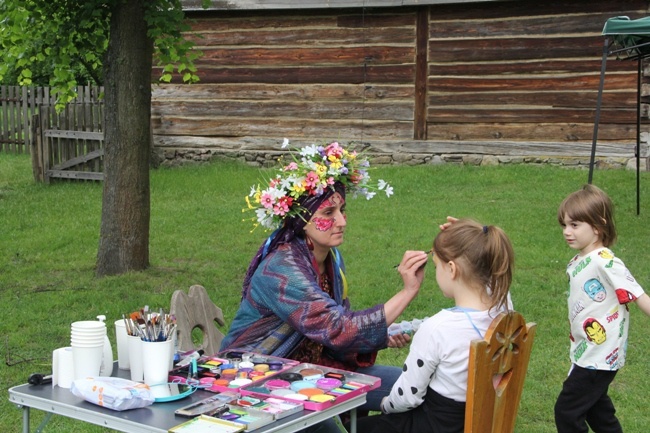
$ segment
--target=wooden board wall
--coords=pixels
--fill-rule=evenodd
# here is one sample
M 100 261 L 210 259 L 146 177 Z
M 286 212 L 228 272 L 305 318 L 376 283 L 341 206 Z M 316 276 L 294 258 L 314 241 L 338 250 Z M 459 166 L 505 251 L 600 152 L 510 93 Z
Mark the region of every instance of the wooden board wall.
M 204 54 L 198 64 L 201 82 L 193 85 L 173 84 L 154 86 L 152 114 L 156 144 L 165 148 L 212 147 L 228 150 L 273 149 L 285 136 L 298 143 L 336 139 L 380 144 L 378 148 L 422 149 L 427 152 L 439 147 L 497 148 L 546 142 L 553 149 L 580 144 L 584 150 L 592 137 L 603 41 L 600 33 L 607 18 L 625 14 L 635 19 L 647 15 L 648 0 L 619 0 L 535 1 L 514 1 L 386 8 L 309 9 L 249 11 L 191 12 L 192 31 L 188 35 Z M 636 62 L 608 61 L 599 139 L 628 146 L 635 139 L 636 105 Z
M 600 75 L 603 38 L 601 34 L 604 23 L 610 17 L 622 15 L 638 18 L 647 15 L 648 1 L 615 1 L 595 1 L 500 2 L 467 8 L 461 12 L 457 6 L 441 6 L 430 10 L 429 64 L 427 122 L 429 140 L 538 140 L 570 143 L 591 141 Z M 603 140 L 618 140 L 627 141 L 635 139 L 637 62 L 621 62 L 612 58 L 608 61 L 599 137 Z

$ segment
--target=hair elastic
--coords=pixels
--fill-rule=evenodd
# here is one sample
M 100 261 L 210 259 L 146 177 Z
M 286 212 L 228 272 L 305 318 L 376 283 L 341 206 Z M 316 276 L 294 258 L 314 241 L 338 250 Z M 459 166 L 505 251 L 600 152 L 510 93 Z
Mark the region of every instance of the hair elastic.
M 488 232 L 488 226 L 486 225 L 484 225 L 482 229 L 484 234 L 487 234 Z

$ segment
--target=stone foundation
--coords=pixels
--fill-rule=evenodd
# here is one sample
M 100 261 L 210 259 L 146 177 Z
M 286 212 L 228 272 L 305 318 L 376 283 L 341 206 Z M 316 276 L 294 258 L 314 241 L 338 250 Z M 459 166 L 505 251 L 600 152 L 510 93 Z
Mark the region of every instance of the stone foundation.
M 372 165 L 418 165 L 429 164 L 434 165 L 449 164 L 483 166 L 492 166 L 512 164 L 527 164 L 561 166 L 576 168 L 589 168 L 590 157 L 586 156 L 525 156 L 466 154 L 456 154 L 452 153 L 434 154 L 399 153 L 373 153 L 368 157 Z M 153 154 L 158 165 L 171 167 L 192 164 L 204 164 L 216 159 L 236 160 L 255 167 L 270 167 L 275 166 L 280 152 L 252 151 L 227 151 L 212 149 L 182 149 L 156 148 Z M 596 167 L 600 169 L 625 169 L 636 170 L 636 158 L 616 157 L 596 157 Z M 649 170 L 650 158 L 641 158 L 640 163 L 640 170 L 645 171 Z

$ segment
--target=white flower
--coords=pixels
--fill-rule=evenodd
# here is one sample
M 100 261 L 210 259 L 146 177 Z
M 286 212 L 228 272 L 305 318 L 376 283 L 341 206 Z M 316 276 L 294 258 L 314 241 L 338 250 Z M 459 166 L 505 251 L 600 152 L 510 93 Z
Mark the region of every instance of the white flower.
M 369 200 L 373 198 L 376 194 L 376 192 L 367 192 L 365 195 L 366 199 Z
M 387 184 L 385 191 L 387 197 L 390 197 L 393 193 L 393 187 L 388 185 Z
M 297 180 L 297 178 L 294 174 L 280 180 L 280 186 L 283 190 L 288 191 L 290 190 Z
M 306 157 L 312 157 L 318 154 L 318 149 L 316 145 L 312 144 L 311 146 L 307 146 L 301 149 L 300 154 L 301 156 Z
M 272 214 L 267 212 L 265 208 L 260 208 L 256 210 L 255 211 L 257 220 L 263 227 L 270 228 L 274 228 L 273 220 L 272 218 Z
M 386 186 L 387 184 L 384 180 L 380 179 L 378 181 L 378 185 L 377 185 L 379 190 L 383 190 Z
M 281 146 L 282 149 L 286 148 L 289 144 L 289 140 L 288 138 L 284 138 L 283 142 Z
M 255 186 L 251 186 L 251 191 L 250 189 L 249 197 L 251 197 L 255 196 L 255 195 L 257 191 L 257 187 L 254 185 Z

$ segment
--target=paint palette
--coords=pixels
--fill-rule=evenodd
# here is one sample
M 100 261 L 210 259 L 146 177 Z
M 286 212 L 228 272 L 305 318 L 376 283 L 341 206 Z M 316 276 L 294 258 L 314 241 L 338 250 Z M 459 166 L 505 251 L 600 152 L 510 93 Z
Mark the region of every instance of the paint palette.
M 322 410 L 376 388 L 380 385 L 381 379 L 376 377 L 312 364 L 302 363 L 269 377 L 258 380 L 239 389 L 242 396 L 250 396 L 258 398 L 265 398 L 272 397 L 296 403 L 302 403 L 305 409 L 317 411 Z
M 190 370 L 191 365 L 181 367 L 172 370 L 169 375 L 169 381 L 184 383 L 189 379 L 198 380 L 200 388 L 213 392 L 233 391 L 258 381 L 275 375 L 297 365 L 297 361 L 249 352 L 230 350 L 211 356 L 203 356 L 197 360 L 197 372 L 193 375 Z

